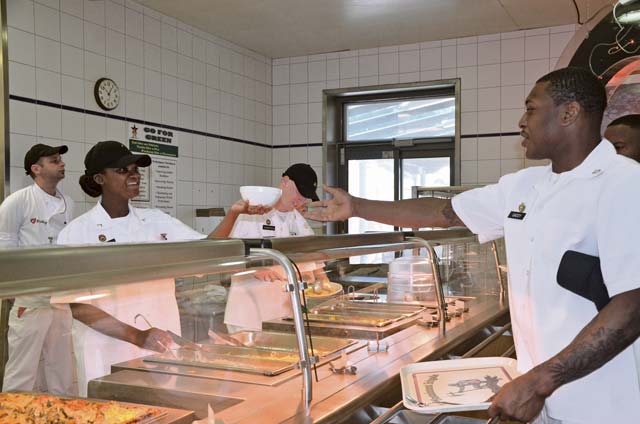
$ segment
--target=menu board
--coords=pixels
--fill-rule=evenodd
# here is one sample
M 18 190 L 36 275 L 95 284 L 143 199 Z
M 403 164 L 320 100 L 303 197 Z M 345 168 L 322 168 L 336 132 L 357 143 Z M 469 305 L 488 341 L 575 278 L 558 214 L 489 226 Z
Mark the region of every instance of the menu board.
M 141 179 L 140 194 L 133 202 L 136 207 L 149 208 L 157 208 L 175 217 L 177 212 L 177 173 L 178 151 L 177 141 L 174 135 L 174 131 L 152 126 L 129 124 L 129 148 L 135 154 L 148 154 L 152 160 L 151 166 L 144 168 L 140 168 Z

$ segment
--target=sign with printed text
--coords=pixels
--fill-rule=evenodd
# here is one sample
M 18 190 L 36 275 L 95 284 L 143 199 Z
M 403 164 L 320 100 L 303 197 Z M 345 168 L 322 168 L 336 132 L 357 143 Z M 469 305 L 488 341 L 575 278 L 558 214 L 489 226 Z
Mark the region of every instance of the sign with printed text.
M 178 147 L 173 131 L 158 127 L 142 125 L 129 124 L 129 148 L 135 154 L 148 154 L 152 160 L 151 166 L 144 168 L 140 168 L 141 179 L 140 194 L 133 202 L 136 207 L 151 208 L 157 208 L 175 217 L 177 212 L 177 173 Z

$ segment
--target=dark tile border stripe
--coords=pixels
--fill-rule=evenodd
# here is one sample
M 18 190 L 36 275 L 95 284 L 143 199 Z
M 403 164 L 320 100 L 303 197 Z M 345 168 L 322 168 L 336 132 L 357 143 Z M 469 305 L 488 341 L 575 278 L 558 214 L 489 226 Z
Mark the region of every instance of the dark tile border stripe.
M 308 143 L 306 144 L 300 144 L 282 145 L 278 145 L 270 146 L 274 149 L 290 148 L 301 147 L 321 147 L 324 145 L 321 143 Z
M 261 147 L 272 148 L 272 146 L 265 144 L 237 138 L 211 133 L 168 125 L 142 120 L 131 118 L 124 116 L 101 112 L 60 104 L 40 100 L 14 95 L 10 95 L 10 99 L 23 102 L 46 106 L 58 109 L 114 119 L 124 121 L 145 125 L 155 126 L 182 132 L 198 135 L 217 138 Z
M 323 143 L 308 143 L 285 145 L 270 145 L 232 137 L 174 126 L 161 124 L 159 123 L 136 119 L 123 116 L 65 105 L 10 94 L 9 98 L 13 100 L 50 107 L 63 110 L 103 117 L 140 124 L 160 127 L 182 132 L 232 141 L 245 144 L 274 149 L 278 149 L 300 147 L 321 147 Z M 479 138 L 505 136 L 519 136 L 520 132 L 506 132 L 502 133 L 469 134 L 461 135 L 461 138 Z

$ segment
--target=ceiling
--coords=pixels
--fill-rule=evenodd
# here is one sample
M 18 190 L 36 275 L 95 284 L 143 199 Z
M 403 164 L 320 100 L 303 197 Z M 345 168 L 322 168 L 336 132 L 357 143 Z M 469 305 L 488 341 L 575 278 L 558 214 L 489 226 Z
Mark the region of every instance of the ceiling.
M 143 4 L 166 15 L 174 17 L 185 23 L 271 58 L 287 57 L 346 50 L 371 48 L 543 27 L 576 23 L 578 19 L 573 0 L 179 0 L 138 0 Z M 602 7 L 614 3 L 614 0 L 575 0 L 580 10 L 582 21 L 594 15 Z

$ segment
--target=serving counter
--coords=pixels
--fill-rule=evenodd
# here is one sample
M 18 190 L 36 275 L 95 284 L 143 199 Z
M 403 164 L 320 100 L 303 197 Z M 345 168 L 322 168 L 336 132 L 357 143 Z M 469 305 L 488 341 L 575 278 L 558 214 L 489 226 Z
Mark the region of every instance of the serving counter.
M 111 366 L 111 373 L 88 382 L 88 397 L 192 410 L 198 418 L 206 417 L 208 404 L 215 410 L 217 419 L 227 423 L 272 423 L 289 422 L 348 423 L 372 422 L 384 408 L 401 400 L 399 372 L 402 367 L 415 362 L 465 356 L 496 356 L 513 354 L 501 262 L 503 255 L 499 244 L 482 245 L 465 229 L 434 231 L 310 237 L 261 240 L 209 241 L 159 244 L 103 246 L 13 250 L 0 253 L 0 297 L 7 298 L 22 295 L 72 293 L 77 290 L 95 289 L 159 279 L 176 279 L 183 334 L 166 353 L 148 353 Z M 230 279 L 276 265 L 284 268 L 288 280 L 279 284 L 291 294 L 291 311 L 280 319 L 263 323 L 263 331 L 226 335 L 221 313 Z M 387 262 L 400 255 L 425 255 L 432 259 L 435 284 L 432 301 L 397 304 L 385 301 Z M 320 303 L 305 302 L 310 293 L 296 265 L 310 262 L 323 263 L 331 279 L 346 282 L 343 292 Z

